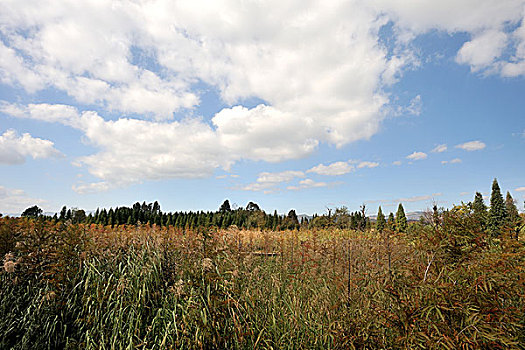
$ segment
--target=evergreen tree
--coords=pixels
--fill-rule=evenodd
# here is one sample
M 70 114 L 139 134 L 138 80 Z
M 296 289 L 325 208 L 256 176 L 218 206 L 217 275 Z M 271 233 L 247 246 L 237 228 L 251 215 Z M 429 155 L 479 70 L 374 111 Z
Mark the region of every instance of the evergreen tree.
M 299 227 L 299 223 L 298 218 L 294 209 L 291 209 L 288 214 L 286 219 L 287 223 L 288 229 L 295 229 Z
M 497 179 L 494 179 L 492 186 L 492 190 L 490 202 L 490 206 L 488 222 L 488 226 L 490 234 L 494 237 L 498 237 L 501 233 L 501 229 L 502 229 L 506 222 L 507 215 L 504 201 L 500 189 Z
M 487 219 L 488 215 L 487 211 L 487 207 L 484 202 L 482 194 L 480 192 L 476 192 L 474 200 L 472 204 L 473 215 L 479 223 L 482 230 L 486 230 L 487 226 Z
M 66 217 L 67 210 L 66 206 L 63 206 L 61 210 L 59 219 L 61 220 L 65 220 L 65 215 Z
M 507 222 L 510 228 L 513 230 L 520 221 L 520 219 L 518 211 L 514 201 L 510 193 L 508 191 L 506 195 L 505 205 L 507 216 Z
M 381 232 L 384 230 L 386 224 L 385 217 L 382 211 L 381 206 L 379 206 L 376 225 L 378 231 Z
M 396 215 L 396 227 L 398 232 L 406 232 L 407 228 L 407 218 L 406 218 L 404 209 L 401 203 L 400 202 Z

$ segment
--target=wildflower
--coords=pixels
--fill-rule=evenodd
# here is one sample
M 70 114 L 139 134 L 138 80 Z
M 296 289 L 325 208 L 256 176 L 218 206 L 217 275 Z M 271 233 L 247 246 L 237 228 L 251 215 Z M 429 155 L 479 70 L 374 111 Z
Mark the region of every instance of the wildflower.
M 214 267 L 212 259 L 208 258 L 204 258 L 202 262 L 202 268 L 206 271 L 211 271 L 213 268 Z
M 169 288 L 169 291 L 177 297 L 181 296 L 184 292 L 184 283 L 182 279 L 181 279 L 174 284 L 174 285 Z
M 14 257 L 13 253 L 9 252 L 11 253 L 7 253 L 4 258 L 4 263 L 3 267 L 6 272 L 9 273 L 13 273 L 15 270 L 16 266 L 18 263 L 14 261 L 13 262 Z

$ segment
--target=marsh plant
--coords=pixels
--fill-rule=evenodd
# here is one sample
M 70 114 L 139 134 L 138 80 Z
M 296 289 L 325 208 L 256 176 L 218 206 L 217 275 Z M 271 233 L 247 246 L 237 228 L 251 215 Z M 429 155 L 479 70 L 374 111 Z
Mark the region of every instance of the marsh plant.
M 525 250 L 523 242 L 504 232 L 495 239 L 480 228 L 479 220 L 468 207 L 459 207 L 440 215 L 438 222 L 409 224 L 405 232 L 394 232 L 386 226 L 380 231 L 370 230 L 363 232 L 337 228 L 278 231 L 226 229 L 194 229 L 133 225 L 110 226 L 57 222 L 28 218 L 0 218 L 0 250 L 3 266 L 0 273 L 0 349 L 64 349 L 277 348 L 449 348 L 519 348 L 524 346 L 525 276 Z

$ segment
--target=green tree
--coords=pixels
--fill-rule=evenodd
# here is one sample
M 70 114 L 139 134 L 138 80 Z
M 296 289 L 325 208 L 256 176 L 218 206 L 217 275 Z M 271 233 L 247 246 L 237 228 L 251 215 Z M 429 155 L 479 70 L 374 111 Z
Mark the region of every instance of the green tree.
M 407 220 L 404 209 L 401 203 L 400 203 L 398 207 L 398 209 L 396 213 L 396 227 L 398 232 L 406 232 L 407 228 Z
M 492 186 L 492 191 L 490 201 L 490 207 L 488 221 L 488 226 L 490 234 L 494 237 L 498 237 L 501 233 L 502 228 L 506 223 L 507 214 L 506 212 L 505 203 L 503 199 L 497 179 L 494 179 Z
M 61 220 L 65 220 L 65 215 L 66 217 L 67 210 L 66 206 L 63 206 L 61 210 L 59 219 Z
M 505 206 L 507 214 L 507 223 L 510 228 L 514 231 L 519 227 L 520 227 L 521 219 L 514 200 L 509 192 L 508 191 L 506 195 Z
M 384 230 L 386 223 L 385 217 L 382 211 L 381 206 L 379 206 L 377 217 L 376 226 L 378 231 L 381 232 Z
M 299 228 L 299 223 L 298 218 L 294 209 L 291 209 L 288 214 L 286 218 L 286 222 L 285 224 L 286 228 L 291 229 L 295 229 Z
M 255 203 L 250 201 L 247 205 L 246 208 L 247 211 L 259 211 L 261 210 L 259 206 Z
M 475 219 L 479 224 L 482 230 L 486 230 L 487 226 L 487 217 L 488 219 L 487 207 L 484 202 L 482 194 L 480 192 L 476 192 L 474 200 L 472 204 L 473 215 Z
M 30 217 L 35 218 L 41 215 L 43 211 L 42 210 L 42 209 L 35 205 L 24 210 L 24 212 L 20 215 L 23 217 Z
M 219 209 L 219 212 L 229 212 L 231 211 L 231 207 L 228 199 L 226 199 L 222 204 Z

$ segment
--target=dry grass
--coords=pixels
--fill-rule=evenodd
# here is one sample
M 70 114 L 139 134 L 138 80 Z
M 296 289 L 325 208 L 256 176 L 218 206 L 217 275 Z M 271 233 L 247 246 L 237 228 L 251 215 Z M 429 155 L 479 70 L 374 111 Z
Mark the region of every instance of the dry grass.
M 454 228 L 413 227 L 407 235 L 364 233 L 336 230 L 275 232 L 271 231 L 211 230 L 182 231 L 170 228 L 123 226 L 116 228 L 96 226 L 53 224 L 49 222 L 0 218 L 0 247 L 4 265 L 0 278 L 3 287 L 0 293 L 0 348 L 80 348 L 84 349 L 157 348 L 449 348 L 518 348 L 524 344 L 524 273 L 525 251 L 523 243 L 505 239 L 496 244 L 484 244 L 482 236 L 459 246 L 450 234 Z

